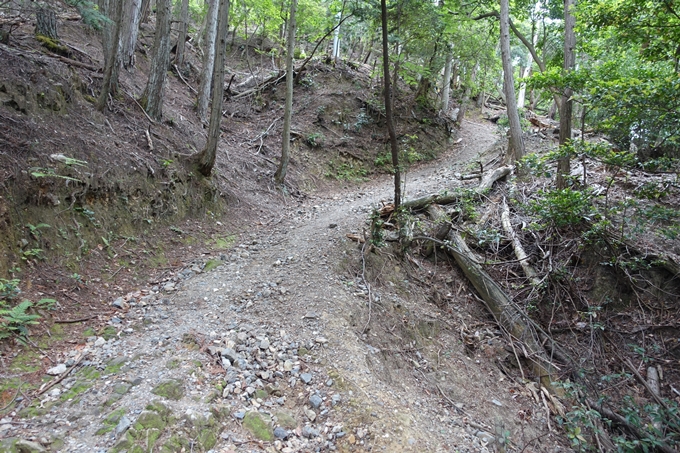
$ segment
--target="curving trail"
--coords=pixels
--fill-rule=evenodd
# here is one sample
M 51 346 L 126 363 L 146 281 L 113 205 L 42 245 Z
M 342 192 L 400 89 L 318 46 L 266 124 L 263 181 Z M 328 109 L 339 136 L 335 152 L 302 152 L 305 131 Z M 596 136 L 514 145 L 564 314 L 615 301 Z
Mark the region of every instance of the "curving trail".
M 120 334 L 109 341 L 93 337 L 83 351 L 73 351 L 73 360 L 84 357 L 71 375 L 44 395 L 42 407 L 34 409 L 22 436 L 54 442 L 51 451 L 86 452 L 124 451 L 305 452 L 319 451 L 428 452 L 491 452 L 499 435 L 512 443 L 510 448 L 520 450 L 526 441 L 546 432 L 545 410 L 534 403 L 526 389 L 500 372 L 489 352 L 467 356 L 459 338 L 461 324 L 479 324 L 483 336 L 488 324 L 478 323 L 466 313 L 473 299 L 467 296 L 462 282 L 452 282 L 455 313 L 444 314 L 388 260 L 382 262 L 379 286 L 371 287 L 370 328 L 364 331 L 369 315 L 368 288 L 356 272 L 362 266 L 361 251 L 345 237 L 366 227 L 367 214 L 379 203 L 390 199 L 391 180 L 370 182 L 355 190 L 310 199 L 305 205 L 284 208 L 267 226 L 253 227 L 213 270 L 203 272 L 198 265 L 181 271 L 175 281 L 140 297 L 118 315 L 114 325 Z M 413 169 L 406 176 L 408 198 L 460 184 L 453 176 L 496 142 L 495 125 L 465 120 L 458 144 L 439 160 Z M 562 451 L 548 435 L 540 444 L 525 451 Z M 256 440 L 274 434 L 271 441 Z

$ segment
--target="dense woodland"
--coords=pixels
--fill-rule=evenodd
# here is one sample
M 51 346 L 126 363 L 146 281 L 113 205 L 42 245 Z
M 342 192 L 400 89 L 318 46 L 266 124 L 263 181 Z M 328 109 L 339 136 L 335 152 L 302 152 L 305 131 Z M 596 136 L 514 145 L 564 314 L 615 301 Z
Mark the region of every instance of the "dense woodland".
M 321 67 L 362 76 L 372 95 L 361 100 L 361 116 L 327 123 L 345 135 L 369 123 L 379 125 L 380 146 L 367 173 L 353 157 L 323 174 L 347 183 L 374 171 L 394 175 L 394 202 L 373 213 L 370 237 L 356 238 L 375 251 L 392 246 L 398 256 L 433 256 L 435 249 L 455 260 L 525 364 L 520 374 L 532 373 L 545 388 L 558 423 L 575 451 L 677 451 L 680 441 L 680 205 L 680 6 L 669 0 L 472 1 L 444 0 L 177 0 L 73 0 L 34 2 L 0 0 L 0 46 L 6 59 L 33 54 L 20 31 L 34 25 L 34 38 L 44 50 L 72 69 L 95 73 L 83 94 L 88 106 L 107 117 L 127 108 L 144 115 L 144 145 L 152 150 L 159 137 L 151 131 L 175 121 L 167 116 L 168 78 L 175 78 L 194 101 L 194 119 L 204 131 L 196 146 L 155 163 L 135 165 L 176 179 L 173 185 L 194 184 L 211 194 L 222 192 L 219 162 L 231 147 L 230 124 L 240 113 L 229 106 L 244 100 L 266 111 L 265 92 L 276 91 L 282 114 L 252 142 L 257 154 L 268 146 L 275 150 L 265 157 L 277 170 L 266 177 L 278 194 L 300 193 L 298 174 L 291 183 L 290 166 L 300 148 L 320 150 L 335 132 L 299 132 L 291 126 L 299 90 L 315 88 L 309 74 Z M 479 180 L 479 186 L 412 199 L 402 196 L 404 171 L 425 156 L 403 128 L 409 116 L 421 127 L 438 126 L 451 142 L 465 117 L 482 112 L 503 131 L 498 156 L 487 162 L 471 162 L 465 180 Z M 13 233 L 7 220 L 7 255 L 0 287 L 0 339 L 19 347 L 40 318 L 36 311 L 53 305 L 52 299 L 30 301 L 19 296 L 21 269 L 39 267 L 47 252 L 47 224 L 29 223 Z M 34 204 L 44 206 L 66 181 L 63 201 L 86 215 L 89 185 L 76 197 L 87 155 L 52 155 L 52 168 L 43 163 L 16 178 L 30 180 L 43 190 Z M 101 61 L 79 45 L 61 43 L 62 29 L 76 22 L 101 49 Z M 3 154 L 19 146 L 10 137 L 16 121 L 1 115 Z M 0 96 L 6 106 L 15 106 L 12 88 L 0 81 Z M 131 75 L 144 78 L 143 90 L 131 90 Z M 206 209 L 186 210 L 189 216 L 204 218 Z M 123 236 L 103 238 L 105 249 Z M 239 60 L 240 75 L 227 61 Z M 102 173 L 115 163 L 101 161 Z M 12 184 L 2 182 L 8 199 Z M 145 72 L 136 68 L 143 56 Z M 175 163 L 183 169 L 170 175 Z

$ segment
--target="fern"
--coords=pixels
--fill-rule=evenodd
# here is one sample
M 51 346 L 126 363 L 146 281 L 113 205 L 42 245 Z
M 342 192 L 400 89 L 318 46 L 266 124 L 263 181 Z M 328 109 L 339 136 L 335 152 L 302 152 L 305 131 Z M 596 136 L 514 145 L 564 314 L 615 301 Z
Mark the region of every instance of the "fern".
M 19 341 L 23 343 L 28 334 L 28 326 L 38 324 L 37 320 L 40 316 L 26 312 L 34 305 L 29 300 L 25 300 L 16 306 L 11 308 L 6 307 L 4 301 L 0 301 L 0 340 L 5 339 L 13 335 L 19 336 Z

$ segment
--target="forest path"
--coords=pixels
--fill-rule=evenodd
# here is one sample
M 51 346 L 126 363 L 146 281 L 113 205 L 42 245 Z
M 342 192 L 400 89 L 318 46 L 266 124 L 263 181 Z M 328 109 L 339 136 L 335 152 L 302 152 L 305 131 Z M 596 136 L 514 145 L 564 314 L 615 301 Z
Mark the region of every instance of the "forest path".
M 467 356 L 456 323 L 463 316 L 466 293 L 460 296 L 460 312 L 445 320 L 417 286 L 409 284 L 386 260 L 380 287 L 369 288 L 361 277 L 362 251 L 345 236 L 367 228 L 368 214 L 382 201 L 391 200 L 392 182 L 386 177 L 351 190 L 313 197 L 301 205 L 286 206 L 265 225 L 255 226 L 218 262 L 208 262 L 214 269 L 187 268 L 154 292 L 119 304 L 125 308 L 111 321 L 117 335 L 109 340 L 92 336 L 85 347 L 70 352 L 75 371 L 44 394 L 38 407 L 28 407 L 24 413 L 35 418 L 9 420 L 21 429 L 22 420 L 27 422 L 20 437 L 51 445 L 51 451 L 78 452 L 131 452 L 154 451 L 276 452 L 347 451 L 490 452 L 500 436 L 520 445 L 541 434 L 546 423 L 525 390 L 509 381 L 488 358 Z M 497 141 L 496 127 L 488 122 L 465 121 L 460 134 L 461 141 L 435 162 L 424 164 L 406 174 L 407 198 L 461 185 L 454 176 Z M 540 448 L 526 451 L 559 451 L 546 436 Z M 517 419 L 517 413 L 537 413 L 530 424 Z M 461 292 L 463 282 L 454 282 L 452 287 Z M 390 311 L 393 317 L 379 318 Z

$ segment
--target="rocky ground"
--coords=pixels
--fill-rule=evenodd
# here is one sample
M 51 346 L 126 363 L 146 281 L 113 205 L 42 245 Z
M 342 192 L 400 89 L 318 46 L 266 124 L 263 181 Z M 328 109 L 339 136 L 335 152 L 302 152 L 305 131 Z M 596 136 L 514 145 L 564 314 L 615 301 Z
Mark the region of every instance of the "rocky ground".
M 448 278 L 452 310 L 443 311 L 429 301 L 421 286 L 409 279 L 396 262 L 386 257 L 380 280 L 364 280 L 362 247 L 345 236 L 362 232 L 373 208 L 390 199 L 391 180 L 385 179 L 355 189 L 311 197 L 303 204 L 291 203 L 240 237 L 236 245 L 217 260 L 197 256 L 194 263 L 157 285 L 110 301 L 117 310 L 105 330 L 91 331 L 66 354 L 54 360 L 40 395 L 32 400 L 18 391 L 19 408 L 0 419 L 0 451 L 123 452 L 260 452 L 368 451 L 402 452 L 566 451 L 543 402 L 534 399 L 532 386 L 500 371 L 497 365 L 502 348 L 493 324 L 472 318 L 481 307 L 454 273 Z M 489 123 L 465 121 L 460 140 L 442 159 L 407 173 L 407 197 L 464 184 L 454 178 L 472 159 L 489 150 L 495 142 L 495 127 Z M 472 332 L 481 347 L 468 351 L 461 341 L 462 330 Z M 423 273 L 445 272 L 428 263 L 421 263 Z

